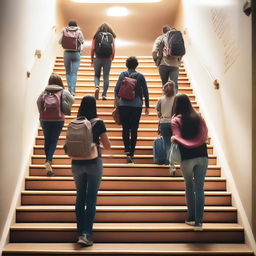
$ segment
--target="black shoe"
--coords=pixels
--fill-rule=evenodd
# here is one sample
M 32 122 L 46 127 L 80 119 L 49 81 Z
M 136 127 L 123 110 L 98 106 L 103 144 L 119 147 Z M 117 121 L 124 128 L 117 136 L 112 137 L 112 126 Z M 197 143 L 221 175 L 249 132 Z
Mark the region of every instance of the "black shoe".
M 127 163 L 134 163 L 133 158 L 131 156 L 127 156 Z

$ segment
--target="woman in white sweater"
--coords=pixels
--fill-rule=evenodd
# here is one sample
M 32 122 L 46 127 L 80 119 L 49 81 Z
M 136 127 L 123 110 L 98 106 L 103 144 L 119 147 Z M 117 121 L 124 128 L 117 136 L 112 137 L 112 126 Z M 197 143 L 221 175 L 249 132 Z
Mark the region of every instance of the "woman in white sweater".
M 163 93 L 164 95 L 160 98 L 159 99 L 156 106 L 157 114 L 160 120 L 159 121 L 159 128 L 161 136 L 163 137 L 166 154 L 166 159 L 164 164 L 169 165 L 169 159 L 168 161 L 169 156 L 169 152 L 171 144 L 170 139 L 172 135 L 171 128 L 171 116 L 174 99 L 176 93 L 175 84 L 173 81 L 169 80 L 163 87 Z

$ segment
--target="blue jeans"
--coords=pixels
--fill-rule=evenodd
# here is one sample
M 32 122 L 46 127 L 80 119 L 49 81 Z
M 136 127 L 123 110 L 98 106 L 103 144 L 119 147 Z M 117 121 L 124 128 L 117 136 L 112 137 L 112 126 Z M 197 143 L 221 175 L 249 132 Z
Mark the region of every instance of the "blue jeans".
M 176 67 L 164 65 L 160 65 L 159 68 L 159 73 L 162 81 L 162 85 L 163 85 L 170 80 L 174 81 L 175 82 L 176 92 L 178 92 L 178 83 L 179 67 Z
M 81 235 L 86 234 L 90 236 L 92 235 L 93 224 L 96 212 L 96 199 L 98 190 L 101 182 L 103 165 L 102 167 L 102 159 L 97 157 L 96 163 L 77 164 L 72 162 L 72 172 L 74 179 L 76 187 L 77 194 L 76 201 L 76 208 L 77 228 L 78 234 Z
M 186 198 L 188 210 L 188 221 L 195 221 L 196 224 L 203 222 L 204 204 L 204 182 L 208 165 L 208 157 L 199 157 L 197 158 L 185 160 L 182 160 L 181 164 L 181 168 L 184 178 L 186 190 Z
M 80 52 L 65 51 L 64 54 L 64 63 L 66 72 L 66 76 L 69 92 L 73 95 L 75 94 L 75 90 L 77 78 L 77 72 L 80 65 Z
M 169 123 L 160 123 L 160 133 L 163 138 L 164 142 L 165 149 L 166 155 L 166 157 L 165 164 L 169 164 L 169 153 L 171 144 L 170 139 L 172 135 L 171 126 L 171 124 Z
M 101 70 L 103 67 L 103 81 L 104 79 L 103 85 L 103 89 L 102 96 L 106 96 L 109 85 L 109 75 L 112 62 L 111 60 L 107 59 L 100 59 L 96 58 L 94 61 L 95 80 L 95 86 L 98 87 L 99 87 L 100 83 Z
M 46 161 L 51 162 L 52 160 L 53 155 L 55 151 L 59 136 L 64 125 L 64 121 L 41 121 L 41 125 L 43 130 L 45 143 L 44 148 L 46 157 Z

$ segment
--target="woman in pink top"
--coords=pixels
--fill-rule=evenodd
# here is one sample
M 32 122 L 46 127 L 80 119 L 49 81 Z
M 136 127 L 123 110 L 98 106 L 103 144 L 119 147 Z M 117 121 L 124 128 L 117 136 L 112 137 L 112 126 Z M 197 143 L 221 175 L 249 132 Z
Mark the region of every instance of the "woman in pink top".
M 96 86 L 95 95 L 95 99 L 99 99 L 100 80 L 101 70 L 103 67 L 103 79 L 104 81 L 103 86 L 102 99 L 105 100 L 107 99 L 106 96 L 109 85 L 109 75 L 112 62 L 114 58 L 115 52 L 115 47 L 114 40 L 116 36 L 111 27 L 108 24 L 104 23 L 97 29 L 97 31 L 94 36 L 92 41 L 91 54 L 91 62 L 94 67 L 95 75 L 95 88 Z
M 208 136 L 208 131 L 204 120 L 193 108 L 189 98 L 186 94 L 179 94 L 175 96 L 172 111 L 173 117 L 171 121 L 172 133 L 171 141 L 177 143 L 179 147 L 181 155 L 181 169 L 184 177 L 186 194 L 186 198 L 188 210 L 188 217 L 186 221 L 186 224 L 194 226 L 194 231 L 201 231 L 202 229 L 204 206 L 204 182 L 208 165 L 208 156 L 206 143 Z

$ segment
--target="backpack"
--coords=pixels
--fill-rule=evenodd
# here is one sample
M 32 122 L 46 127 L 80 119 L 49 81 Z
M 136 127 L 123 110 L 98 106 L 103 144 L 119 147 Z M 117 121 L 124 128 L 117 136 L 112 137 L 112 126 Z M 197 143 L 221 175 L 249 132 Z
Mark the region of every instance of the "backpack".
M 121 84 L 119 89 L 118 96 L 124 99 L 131 100 L 133 100 L 135 98 L 136 94 L 137 79 L 134 76 L 134 74 L 130 74 L 129 76 L 124 77 L 124 78 Z
M 78 51 L 78 49 L 80 45 L 78 38 L 79 34 L 79 29 L 78 29 L 75 31 L 71 31 L 66 28 L 63 31 L 63 35 L 61 44 L 64 49 L 69 50 Z
M 94 118 L 90 120 L 89 120 L 84 117 L 80 117 L 70 122 L 67 128 L 66 140 L 64 148 L 65 152 L 69 157 L 74 158 L 93 159 L 97 157 L 97 149 L 96 145 L 93 141 L 93 136 L 92 129 L 95 124 L 99 119 L 100 118 Z
M 166 153 L 164 143 L 164 141 L 162 137 L 158 137 L 160 138 L 155 139 L 153 143 L 153 159 L 154 163 L 159 164 L 164 164 L 166 160 Z
M 181 32 L 177 30 L 172 30 L 167 33 L 167 56 L 181 56 L 185 55 L 185 51 L 186 53 L 183 37 Z
M 95 49 L 96 57 L 101 58 L 108 58 L 112 55 L 113 49 L 112 50 L 113 37 L 111 33 L 107 32 L 99 32 L 99 33 L 96 38 L 95 47 Z
M 61 109 L 61 105 L 62 99 L 61 101 L 62 94 L 62 90 L 61 90 L 57 92 L 53 92 L 47 91 L 42 95 L 41 104 L 40 119 L 43 120 L 50 120 L 48 121 L 55 120 L 61 120 L 64 116 Z

